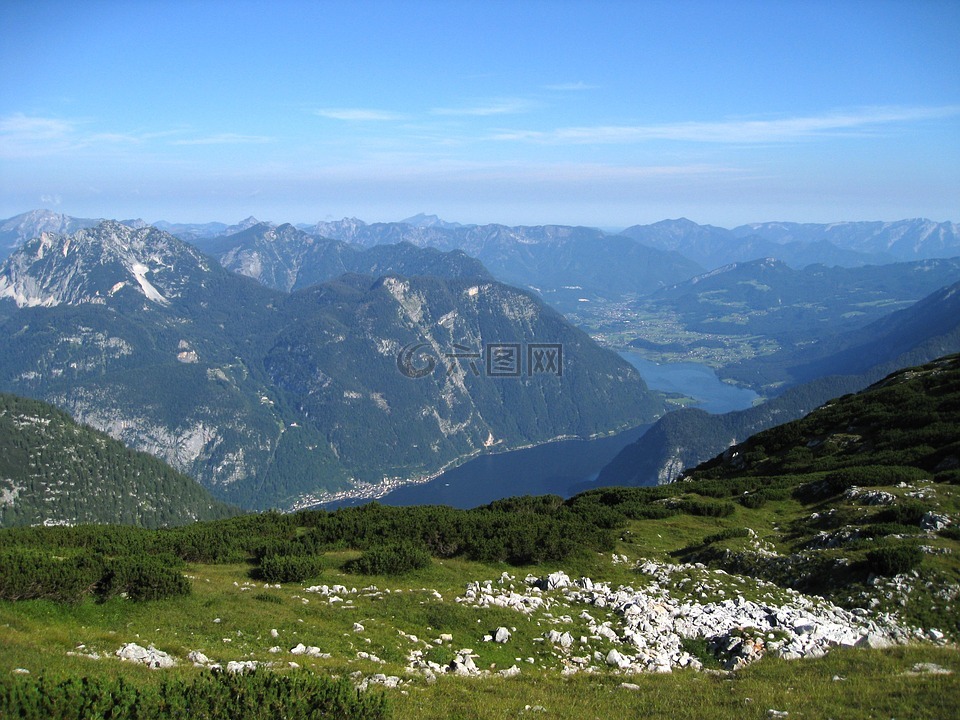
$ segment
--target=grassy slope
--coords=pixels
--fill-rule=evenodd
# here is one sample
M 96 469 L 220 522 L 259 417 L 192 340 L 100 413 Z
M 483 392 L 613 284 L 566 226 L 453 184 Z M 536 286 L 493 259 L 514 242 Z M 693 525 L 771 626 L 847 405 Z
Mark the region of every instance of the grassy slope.
M 111 654 L 125 642 L 150 643 L 183 659 L 190 650 L 200 650 L 216 661 L 253 659 L 284 664 L 291 660 L 322 673 L 344 675 L 359 671 L 365 676 L 380 672 L 404 677 L 405 654 L 416 646 L 397 630 L 431 641 L 442 633 L 452 633 L 454 641 L 430 648 L 428 658 L 446 663 L 460 647 L 475 648 L 480 668 L 520 666 L 523 674 L 513 679 L 440 677 L 434 686 L 417 676 L 400 690 L 389 691 L 396 718 L 518 717 L 526 706 L 543 706 L 547 711 L 533 716 L 566 718 L 643 716 L 684 718 L 765 717 L 767 709 L 789 710 L 792 717 L 951 717 L 960 712 L 960 657 L 954 647 L 923 645 L 880 651 L 836 651 L 819 660 L 786 661 L 768 658 L 738 673 L 715 675 L 683 670 L 668 676 L 623 676 L 612 671 L 562 678 L 559 659 L 546 644 L 533 641 L 553 624 L 542 612 L 528 618 L 511 610 L 470 608 L 454 601 L 470 580 L 496 580 L 504 569 L 521 578 L 527 569 L 541 576 L 559 566 L 522 568 L 497 567 L 457 560 L 439 561 L 402 579 L 352 576 L 338 568 L 356 552 L 327 553 L 331 567 L 317 582 L 393 590 L 378 596 L 350 595 L 354 603 L 332 604 L 294 584 L 268 589 L 250 579 L 249 564 L 190 566 L 194 592 L 189 598 L 135 604 L 117 598 L 101 605 L 89 602 L 74 606 L 39 601 L 0 604 L 0 672 L 22 667 L 54 677 L 121 674 L 141 682 L 156 682 L 161 674 L 109 658 L 98 660 L 66 655 L 69 651 Z M 616 551 L 634 560 L 644 556 L 675 561 L 674 554 L 698 543 L 721 527 L 737 527 L 749 523 L 771 538 L 775 527 L 798 513 L 791 500 L 758 510 L 741 509 L 720 521 L 686 515 L 631 523 Z M 642 585 L 631 565 L 613 564 L 608 556 L 584 553 L 562 564 L 572 576 L 582 574 L 619 584 Z M 481 642 L 482 635 L 501 625 L 517 628 L 509 644 L 501 646 Z M 313 659 L 287 653 L 298 642 L 319 646 L 331 659 Z M 906 675 L 919 662 L 931 662 L 954 671 L 952 675 Z M 729 587 L 748 597 L 759 595 L 755 583 L 730 576 Z M 362 650 L 384 659 L 383 665 L 355 657 Z M 183 664 L 173 672 L 185 677 L 201 671 Z M 580 621 L 573 614 L 573 622 L 558 628 L 578 634 Z M 639 691 L 621 688 L 624 680 L 639 686 Z M 277 655 L 267 652 L 275 644 L 284 650 Z M 364 624 L 364 633 L 354 632 L 354 622 Z M 524 661 L 534 656 L 535 666 Z
M 881 523 L 878 515 L 903 504 L 920 503 L 955 520 L 960 514 L 960 485 L 917 468 L 944 455 L 936 448 L 917 454 L 909 481 L 877 476 L 869 488 L 896 496 L 893 506 L 871 506 L 844 495 L 796 493 L 798 486 L 813 487 L 851 459 L 854 448 L 842 410 L 845 403 L 869 415 L 870 405 L 857 396 L 831 404 L 829 413 L 796 426 L 822 435 L 817 468 L 786 446 L 776 449 L 793 431 L 779 431 L 740 449 L 747 463 L 734 473 L 727 461 L 702 469 L 703 481 L 623 491 L 644 506 L 688 500 L 730 504 L 730 515 L 709 517 L 682 512 L 661 519 L 631 519 L 621 528 L 614 552 L 631 562 L 614 562 L 609 555 L 582 550 L 561 563 L 522 568 L 446 559 L 400 578 L 356 576 L 342 570 L 355 551 L 334 549 L 325 553 L 328 569 L 314 582 L 266 588 L 251 579 L 251 564 L 191 565 L 192 596 L 138 604 L 115 598 L 103 604 L 60 605 L 43 601 L 0 603 L 0 674 L 20 667 L 57 677 L 120 674 L 149 684 L 163 675 L 117 661 L 112 655 L 124 643 L 152 644 L 183 659 L 190 650 L 200 650 L 216 661 L 251 659 L 285 664 L 292 660 L 322 673 L 338 675 L 387 673 L 405 678 L 401 688 L 389 691 L 395 717 L 425 718 L 590 717 L 764 718 L 770 709 L 789 712 L 791 718 L 940 718 L 960 716 L 960 656 L 955 645 L 921 643 L 884 650 L 836 650 L 817 660 L 786 661 L 769 657 L 734 673 L 677 671 L 669 675 L 624 675 L 603 668 L 595 674 L 561 675 L 564 653 L 538 640 L 548 628 L 583 635 L 582 605 L 565 609 L 559 592 L 555 607 L 526 616 L 504 608 L 477 609 L 456 601 L 470 581 L 497 581 L 504 570 L 520 579 L 528 572 L 541 576 L 558 569 L 618 585 L 640 587 L 650 580 L 633 569 L 642 557 L 673 563 L 703 559 L 720 568 L 740 561 L 745 573 L 724 575 L 706 567 L 690 566 L 671 579 L 673 596 L 692 600 L 697 582 L 711 579 L 711 599 L 720 593 L 773 602 L 783 590 L 757 580 L 776 575 L 776 568 L 742 562 L 762 547 L 782 558 L 849 559 L 844 574 L 818 590 L 841 604 L 897 612 L 906 622 L 941 628 L 956 641 L 960 576 L 960 538 L 955 532 L 922 530 L 918 525 Z M 432 686 L 421 675 L 405 676 L 406 654 L 417 647 L 435 662 L 448 662 L 459 648 L 474 648 L 480 669 L 520 666 L 522 675 L 511 679 L 439 677 Z M 867 582 L 866 557 L 871 548 L 912 541 L 940 551 L 925 554 L 918 570 L 892 581 Z M 880 525 L 895 532 L 814 550 L 809 543 L 821 533 L 847 529 L 864 530 Z M 335 604 L 303 587 L 314 583 L 341 584 L 360 591 Z M 920 411 L 894 383 L 886 383 L 905 421 Z M 501 625 L 516 629 L 506 646 L 482 642 L 483 635 Z M 331 654 L 329 660 L 290 655 L 287 651 L 301 641 Z M 951 412 L 955 383 L 933 384 L 941 405 Z M 800 570 L 778 579 L 781 584 L 816 585 L 817 573 L 808 578 Z M 870 440 L 870 450 L 884 451 L 882 433 L 866 433 L 863 425 L 856 435 Z M 911 673 L 916 663 L 936 663 L 952 674 Z M 751 528 L 754 535 L 707 541 L 722 531 Z M 171 672 L 185 677 L 202 671 L 184 662 Z M 899 378 L 917 388 L 925 375 L 910 371 Z M 765 496 L 754 508 L 739 502 L 745 494 Z M 111 656 L 100 660 L 66 655 L 70 651 Z M 385 663 L 358 658 L 357 652 L 373 653 Z M 453 642 L 433 644 L 441 633 L 451 633 Z M 838 518 L 830 528 L 817 521 L 826 517 Z M 793 447 L 808 447 L 803 436 Z

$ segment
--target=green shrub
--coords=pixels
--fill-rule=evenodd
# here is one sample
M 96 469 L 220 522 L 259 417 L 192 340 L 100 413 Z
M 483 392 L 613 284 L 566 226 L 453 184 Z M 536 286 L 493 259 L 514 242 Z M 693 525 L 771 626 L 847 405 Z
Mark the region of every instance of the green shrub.
M 407 543 L 394 543 L 373 548 L 365 552 L 358 558 L 347 563 L 344 569 L 352 573 L 368 575 L 397 575 L 428 566 L 431 560 L 429 553 L 423 548 Z
M 106 571 L 98 586 L 98 593 L 102 600 L 124 592 L 128 598 L 135 601 L 144 601 L 188 595 L 191 591 L 190 581 L 177 569 L 183 564 L 178 559 L 167 556 L 144 556 L 135 558 L 127 557 L 106 561 Z
M 303 671 L 282 675 L 267 671 L 242 674 L 203 673 L 188 683 L 180 678 L 163 679 L 158 686 L 145 685 L 134 686 L 122 678 L 69 678 L 58 682 L 39 676 L 0 676 L 0 717 L 15 717 L 24 720 L 83 720 L 91 718 L 171 720 L 185 717 L 198 718 L 230 718 L 234 720 L 270 720 L 281 717 L 291 720 L 305 720 L 317 718 L 337 718 L 341 720 L 382 720 L 388 716 L 386 698 L 377 692 L 357 693 L 348 679 L 335 680 Z
M 689 498 L 684 498 L 679 502 L 678 506 L 681 511 L 686 514 L 708 517 L 725 517 L 734 513 L 735 507 L 733 503 L 722 501 L 715 501 L 703 499 Z
M 0 599 L 11 600 L 47 599 L 62 602 L 79 602 L 96 588 L 104 573 L 102 562 L 88 554 L 74 554 L 70 556 L 60 556 L 47 552 L 18 548 L 0 552 Z
M 750 509 L 758 509 L 766 503 L 768 498 L 761 492 L 754 493 L 743 495 L 737 501 L 744 507 Z
M 729 528 L 709 536 L 704 539 L 703 544 L 707 545 L 729 539 L 749 537 L 750 535 L 750 529 L 743 527 L 738 527 L 736 528 Z
M 876 538 L 892 535 L 907 535 L 916 534 L 918 530 L 917 526 L 905 525 L 893 522 L 887 522 L 883 523 L 875 523 L 867 526 L 860 531 L 865 536 Z
M 942 528 L 938 531 L 938 535 L 944 538 L 960 541 L 960 526 L 956 525 L 949 525 L 949 526 Z
M 878 548 L 868 553 L 867 560 L 870 570 L 878 575 L 893 576 L 911 571 L 918 568 L 921 564 L 923 559 L 923 553 L 918 545 L 905 543 Z
M 901 502 L 886 509 L 878 514 L 876 519 L 882 522 L 895 523 L 900 525 L 919 526 L 921 520 L 925 514 L 933 508 L 922 503 L 914 501 L 909 501 L 905 502 Z
M 954 469 L 937 473 L 933 478 L 934 482 L 956 485 L 960 485 L 960 469 Z
M 317 577 L 322 573 L 323 567 L 322 557 L 318 556 L 290 555 L 271 555 L 262 559 L 259 571 L 260 578 L 269 582 L 277 583 L 298 582 Z

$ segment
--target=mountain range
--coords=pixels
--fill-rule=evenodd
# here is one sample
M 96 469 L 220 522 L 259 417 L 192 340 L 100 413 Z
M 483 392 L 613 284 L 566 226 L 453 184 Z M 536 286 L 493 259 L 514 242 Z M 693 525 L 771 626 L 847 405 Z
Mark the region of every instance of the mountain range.
M 376 488 L 403 479 L 430 474 L 464 457 L 487 449 L 503 450 L 562 437 L 601 434 L 651 421 L 665 409 L 658 395 L 649 392 L 635 370 L 611 351 L 603 350 L 533 294 L 493 281 L 474 260 L 401 246 L 387 251 L 405 262 L 418 253 L 432 268 L 447 267 L 450 277 L 353 274 L 288 295 L 228 271 L 193 247 L 160 230 L 107 221 L 69 235 L 44 233 L 24 245 L 0 266 L 0 388 L 51 401 L 87 423 L 192 475 L 219 497 L 249 507 L 289 507 L 329 492 Z M 389 261 L 383 256 L 377 269 L 387 272 Z
M 422 248 L 407 242 L 379 245 L 366 248 L 327 238 L 311 235 L 288 224 L 275 227 L 267 223 L 259 223 L 234 234 L 224 235 L 201 243 L 204 250 L 217 258 L 225 268 L 252 278 L 269 287 L 287 292 L 311 286 L 337 277 L 345 273 L 356 273 L 377 276 L 390 272 L 402 275 L 428 275 L 440 277 L 472 276 L 479 278 L 493 279 L 482 263 L 459 250 L 445 252 L 429 247 Z
M 903 220 L 894 222 L 843 222 L 826 224 L 773 222 L 748 224 L 729 229 L 703 225 L 682 218 L 626 228 L 621 233 L 649 246 L 678 252 L 710 269 L 771 256 L 799 269 L 811 264 L 839 265 L 848 267 L 960 255 L 960 225 L 950 222 L 935 222 L 924 219 Z
M 647 225 L 635 225 L 615 233 L 592 228 L 552 225 L 537 226 L 465 225 L 422 213 L 399 222 L 369 224 L 355 218 L 296 225 L 307 234 L 365 246 L 406 242 L 422 247 L 429 246 L 444 250 L 459 249 L 483 261 L 498 279 L 523 285 L 526 278 L 501 275 L 501 270 L 508 270 L 510 245 L 552 245 L 590 241 L 602 248 L 602 238 L 625 236 L 646 247 L 680 255 L 700 271 L 771 256 L 799 269 L 811 264 L 850 266 L 960 256 L 960 224 L 917 219 L 888 222 L 843 222 L 824 224 L 777 222 L 753 223 L 728 229 L 698 224 L 686 219 L 665 220 Z M 0 222 L 0 259 L 22 243 L 44 232 L 70 232 L 97 224 L 99 220 L 70 217 L 47 210 L 33 210 Z M 152 225 L 202 248 L 211 239 L 235 234 L 262 223 L 250 216 L 236 224 L 218 222 L 198 223 L 156 222 Z M 551 278 L 556 273 L 563 275 L 564 261 L 538 258 L 545 263 L 543 285 L 559 284 Z M 126 220 L 131 227 L 145 227 L 143 220 Z M 667 284 L 685 279 L 668 272 Z M 637 282 L 642 291 L 650 284 Z
M 354 220 L 319 224 L 309 227 L 258 225 L 245 232 L 195 242 L 201 249 L 219 258 L 227 267 L 261 279 L 272 287 L 301 287 L 328 276 L 349 245 L 368 253 L 352 259 L 358 263 L 362 257 L 374 258 L 381 252 L 378 248 L 399 244 L 449 252 L 461 252 L 480 261 L 499 281 L 538 291 L 549 303 L 592 298 L 614 299 L 624 295 L 645 295 L 669 283 L 677 282 L 703 271 L 702 267 L 674 252 L 658 250 L 590 228 L 561 226 L 511 227 L 501 225 L 459 226 L 440 222 L 429 224 L 385 223 L 367 224 Z M 330 240 L 340 241 L 340 246 L 331 246 Z

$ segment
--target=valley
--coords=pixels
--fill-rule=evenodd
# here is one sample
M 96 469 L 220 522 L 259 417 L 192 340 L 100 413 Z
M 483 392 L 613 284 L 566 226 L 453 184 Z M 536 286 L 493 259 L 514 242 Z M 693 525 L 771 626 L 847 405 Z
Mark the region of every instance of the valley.
M 39 402 L 9 395 L 0 417 L 5 453 L 0 541 L 0 661 L 12 669 L 0 686 L 0 712 L 39 692 L 64 716 L 87 701 L 123 703 L 128 681 L 156 717 L 191 696 L 215 709 L 229 697 L 267 692 L 287 714 L 331 706 L 350 717 L 480 717 L 618 715 L 741 717 L 744 712 L 853 716 L 834 687 L 842 682 L 872 708 L 902 709 L 905 695 L 948 717 L 957 711 L 958 496 L 956 487 L 960 328 L 955 310 L 960 265 L 953 259 L 922 259 L 876 266 L 792 268 L 778 259 L 741 262 L 704 273 L 699 263 L 677 261 L 671 247 L 639 252 L 616 282 L 577 283 L 613 261 L 601 252 L 592 271 L 583 243 L 607 243 L 602 234 L 572 229 L 354 227 L 351 243 L 252 220 L 190 245 L 164 231 L 106 220 L 66 235 L 46 233 L 17 247 L 0 269 L 3 388 L 55 402 L 86 423 L 168 462 L 193 480 L 94 431 L 71 429 L 68 415 Z M 656 257 L 658 282 L 633 272 Z M 795 695 L 797 676 L 822 693 Z M 106 447 L 126 462 L 102 465 Z M 75 434 L 83 443 L 50 452 Z
M 213 1 L 0 2 L 0 625 L 0 720 L 946 720 L 960 715 L 960 3 L 948 0 L 661 2 Z

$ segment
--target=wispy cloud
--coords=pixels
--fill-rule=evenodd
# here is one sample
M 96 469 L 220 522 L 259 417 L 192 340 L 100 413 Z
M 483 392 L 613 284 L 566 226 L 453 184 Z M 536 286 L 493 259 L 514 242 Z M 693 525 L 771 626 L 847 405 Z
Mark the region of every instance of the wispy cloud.
M 600 86 L 588 84 L 581 81 L 575 82 L 551 84 L 543 86 L 546 90 L 566 92 L 572 92 L 590 90 L 595 89 Z
M 346 121 L 392 121 L 405 119 L 405 115 L 387 110 L 363 108 L 328 108 L 315 110 L 316 114 L 324 118 Z
M 444 107 L 434 108 L 430 110 L 431 115 L 448 116 L 475 116 L 479 117 L 522 113 L 528 111 L 531 107 L 531 102 L 521 99 L 502 99 L 460 107 Z
M 274 138 L 266 136 L 235 134 L 237 133 L 221 133 L 213 135 L 189 139 L 184 139 L 172 141 L 171 144 L 181 146 L 208 145 L 241 144 L 262 144 L 274 142 Z
M 960 106 L 921 108 L 868 108 L 855 111 L 803 117 L 753 120 L 728 120 L 712 122 L 684 122 L 650 125 L 607 125 L 561 128 L 549 131 L 525 130 L 506 130 L 495 134 L 492 139 L 506 141 L 521 141 L 562 144 L 626 144 L 658 140 L 737 144 L 791 142 L 817 137 L 872 132 L 883 126 L 960 116 Z
M 27 157 L 54 153 L 67 147 L 75 140 L 75 123 L 62 119 L 27 116 L 21 113 L 18 113 L 0 118 L 0 157 Z
M 62 138 L 74 130 L 74 123 L 65 120 L 49 118 L 30 117 L 20 113 L 16 113 L 0 119 L 0 133 L 7 137 L 16 137 L 28 140 L 45 140 Z

